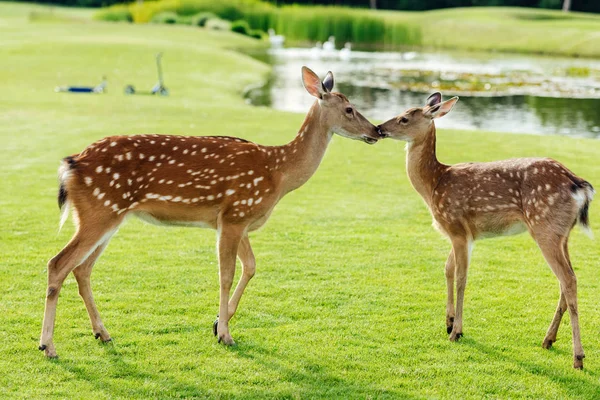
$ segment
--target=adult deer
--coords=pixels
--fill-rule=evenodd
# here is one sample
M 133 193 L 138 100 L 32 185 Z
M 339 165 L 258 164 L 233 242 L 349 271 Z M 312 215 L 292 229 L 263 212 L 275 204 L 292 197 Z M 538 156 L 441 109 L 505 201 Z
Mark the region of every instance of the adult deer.
M 445 165 L 439 162 L 436 156 L 436 132 L 434 120 L 450 112 L 459 97 L 442 102 L 440 92 L 428 97 L 425 107 L 411 109 L 379 126 L 382 136 L 407 141 L 407 172 L 412 185 L 423 198 L 434 219 L 434 227 L 451 240 L 452 248 L 446 263 L 447 297 L 446 324 L 450 341 L 457 341 L 463 334 L 463 303 L 469 263 L 474 241 L 482 238 L 518 234 L 527 230 L 537 243 L 550 267 L 560 282 L 560 300 L 554 317 L 543 342 L 543 348 L 550 348 L 556 337 L 562 316 L 568 307 L 573 334 L 574 368 L 583 368 L 584 353 L 581 345 L 577 303 L 577 281 L 570 261 L 567 244 L 570 231 L 577 222 L 588 230 L 588 208 L 594 193 L 592 186 L 556 161 L 546 158 L 522 158 L 494 162 Z M 456 279 L 456 313 L 454 307 L 454 283 Z
M 302 67 L 302 81 L 308 93 L 317 98 L 294 140 L 284 146 L 263 146 L 237 138 L 216 136 L 210 137 L 147 135 L 107 137 L 89 146 L 81 153 L 65 158 L 59 170 L 59 206 L 62 210 L 61 227 L 72 208 L 77 231 L 67 246 L 48 262 L 48 285 L 44 318 L 39 348 L 49 357 L 56 357 L 53 335 L 57 302 L 64 278 L 73 271 L 90 318 L 94 335 L 104 341 L 109 341 L 110 337 L 101 320 L 93 298 L 90 283 L 92 267 L 126 216 L 132 214 L 152 223 L 213 228 L 217 230 L 220 280 L 219 316 L 213 327 L 219 341 L 229 345 L 235 344 L 227 326 L 237 308 L 244 289 L 255 272 L 255 260 L 247 234 L 259 228 L 266 222 L 278 201 L 285 195 L 303 185 L 315 172 L 334 133 L 373 144 L 380 138 L 377 128 L 359 113 L 343 94 L 330 92 L 335 84 L 330 71 L 323 81 L 310 69 Z M 235 272 L 236 256 L 241 260 L 243 272 L 233 295 L 229 298 Z

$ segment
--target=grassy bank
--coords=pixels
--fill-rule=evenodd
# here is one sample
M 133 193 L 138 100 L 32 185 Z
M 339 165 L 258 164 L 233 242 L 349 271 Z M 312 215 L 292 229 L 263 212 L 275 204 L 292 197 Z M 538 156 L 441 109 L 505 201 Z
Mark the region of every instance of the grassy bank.
M 337 7 L 303 6 L 290 6 L 278 7 L 256 0 L 225 0 L 217 2 L 206 0 L 162 0 L 157 2 L 133 3 L 127 6 L 117 5 L 101 11 L 95 16 L 100 19 L 126 19 L 141 23 L 149 22 L 153 16 L 166 11 L 181 15 L 179 22 L 189 24 L 191 20 L 189 16 L 203 12 L 211 12 L 219 17 L 233 21 L 241 19 L 248 21 L 252 28 L 267 31 L 270 27 L 285 36 L 289 44 L 313 44 L 318 41 L 325 41 L 331 35 L 335 36 L 339 45 L 349 41 L 360 48 L 375 49 L 396 49 L 408 47 L 495 51 L 594 57 L 600 57 L 600 41 L 598 37 L 600 15 L 579 13 L 566 14 L 556 10 L 548 10 L 504 7 L 462 8 L 417 12 L 378 11 Z
M 579 281 L 580 317 L 587 369 L 582 372 L 571 369 L 570 327 L 565 316 L 555 348 L 547 352 L 540 346 L 558 300 L 558 283 L 528 236 L 485 241 L 476 246 L 467 289 L 464 339 L 459 343 L 448 343 L 444 325 L 445 287 L 443 264 L 450 246 L 430 227 L 431 217 L 405 177 L 403 143 L 385 141 L 374 146 L 335 137 L 319 170 L 307 185 L 283 199 L 265 228 L 251 236 L 259 267 L 230 326 L 238 347 L 228 348 L 218 345 L 210 332 L 219 301 L 214 232 L 194 229 L 153 227 L 132 219 L 118 233 L 96 267 L 92 278 L 97 304 L 114 342 L 105 346 L 95 341 L 73 277 L 68 278 L 60 297 L 55 340 L 61 358 L 50 362 L 37 350 L 46 286 L 45 262 L 65 244 L 73 230 L 69 224 L 57 235 L 56 170 L 62 156 L 77 152 L 96 139 L 112 134 L 151 133 L 239 136 L 270 145 L 291 140 L 305 116 L 247 106 L 239 95 L 244 85 L 263 79 L 269 68 L 231 49 L 255 45 L 256 41 L 228 33 L 217 33 L 174 26 L 139 26 L 124 24 L 80 23 L 56 9 L 53 22 L 28 22 L 29 6 L 0 4 L 0 76 L 4 89 L 0 101 L 0 176 L 3 185 L 0 197 L 0 283 L 0 398 L 345 398 L 558 398 L 596 399 L 600 392 L 600 325 L 598 269 L 600 246 L 576 230 L 571 237 L 571 255 Z M 439 132 L 439 157 L 444 161 L 488 160 L 527 155 L 546 155 L 558 158 L 592 183 L 600 183 L 599 141 L 460 131 Z M 126 97 L 121 90 L 125 84 L 150 85 L 155 81 L 153 54 L 164 50 L 164 70 L 171 97 Z M 102 95 L 54 94 L 54 85 L 93 83 L 105 73 L 109 76 L 109 92 Z M 600 222 L 600 205 L 592 203 L 590 219 L 594 228 Z

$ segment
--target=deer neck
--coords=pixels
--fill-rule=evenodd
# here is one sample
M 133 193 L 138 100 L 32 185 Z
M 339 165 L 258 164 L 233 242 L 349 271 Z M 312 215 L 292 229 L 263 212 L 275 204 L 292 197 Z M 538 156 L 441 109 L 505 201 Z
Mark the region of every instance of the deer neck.
M 322 159 L 333 134 L 330 128 L 326 122 L 322 113 L 318 101 L 315 101 L 303 123 L 296 137 L 289 143 L 283 146 L 278 146 L 273 148 L 274 154 L 270 155 L 274 158 L 276 168 L 281 171 L 283 177 L 282 181 L 283 187 L 282 195 L 296 189 L 301 186 L 314 174 Z
M 433 121 L 426 136 L 407 143 L 407 150 L 406 167 L 408 176 L 412 185 L 423 198 L 429 207 L 431 199 L 435 188 L 446 166 L 440 163 L 436 156 L 436 131 Z

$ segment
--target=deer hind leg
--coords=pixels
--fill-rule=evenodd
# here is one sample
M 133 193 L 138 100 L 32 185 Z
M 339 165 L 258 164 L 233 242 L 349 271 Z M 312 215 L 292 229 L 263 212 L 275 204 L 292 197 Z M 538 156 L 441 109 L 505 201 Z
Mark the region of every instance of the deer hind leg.
M 547 349 L 551 348 L 553 343 L 557 341 L 557 334 L 562 318 L 564 314 L 567 310 L 567 305 L 565 295 L 562 287 L 560 287 L 560 296 L 558 305 L 555 314 L 546 334 L 542 346 L 543 348 Z M 563 243 L 563 255 L 566 259 L 571 267 L 570 260 L 568 250 L 568 240 L 566 239 Z
M 241 239 L 237 253 L 242 265 L 242 275 L 236 288 L 230 300 L 229 299 L 228 309 L 229 319 L 231 319 L 237 310 L 240 300 L 247 285 L 254 275 L 256 267 L 255 258 L 247 234 Z
M 452 240 L 454 257 L 456 286 L 456 311 L 452 329 L 449 338 L 450 341 L 457 341 L 463 334 L 462 328 L 463 318 L 463 312 L 464 296 L 467 279 L 467 274 L 469 263 L 470 248 L 471 244 L 467 239 Z
M 561 303 L 563 296 L 569 313 L 572 328 L 573 352 L 574 361 L 573 368 L 583 369 L 583 359 L 585 356 L 581 343 L 577 299 L 577 280 L 569 259 L 568 254 L 564 251 L 568 237 L 564 236 L 557 239 L 543 239 L 537 241 L 540 248 L 548 264 L 560 282 L 561 294 L 561 301 L 559 301 L 559 307 L 550 327 L 548 333 L 556 335 L 555 329 L 557 330 L 560 322 L 561 310 Z
M 103 240 L 103 236 L 112 233 L 108 225 L 98 222 L 93 225 L 89 226 L 80 225 L 77 231 L 69 243 L 54 257 L 48 263 L 48 285 L 43 323 L 39 349 L 45 351 L 45 355 L 52 358 L 57 357 L 56 351 L 53 342 L 53 337 L 58 297 L 64 281 L 68 274 L 77 266 L 86 260 L 89 256 Z
M 235 273 L 236 256 L 241 238 L 244 234 L 243 230 L 236 226 L 221 226 L 219 230 L 218 247 L 219 266 L 220 288 L 219 317 L 214 327 L 219 341 L 227 345 L 234 345 L 235 343 L 230 334 L 228 325 L 229 321 L 229 296 Z
M 551 348 L 553 343 L 556 342 L 557 334 L 561 321 L 563 315 L 567 310 L 567 305 L 564 293 L 562 287 L 560 289 L 560 297 L 558 305 L 555 314 L 546 334 L 542 346 L 543 348 L 547 349 Z
M 107 238 L 103 243 L 101 243 L 83 263 L 73 270 L 73 273 L 78 283 L 79 293 L 83 300 L 89 315 L 90 321 L 92 326 L 92 330 L 96 339 L 100 338 L 104 343 L 112 340 L 102 321 L 94 300 L 92 292 L 90 279 L 93 266 L 108 244 L 111 238 Z
M 454 298 L 454 289 L 455 267 L 455 258 L 454 253 L 455 252 L 451 251 L 446 262 L 445 269 L 445 273 L 447 285 L 447 293 L 446 316 L 446 322 L 447 332 L 449 335 L 452 331 L 455 317 Z

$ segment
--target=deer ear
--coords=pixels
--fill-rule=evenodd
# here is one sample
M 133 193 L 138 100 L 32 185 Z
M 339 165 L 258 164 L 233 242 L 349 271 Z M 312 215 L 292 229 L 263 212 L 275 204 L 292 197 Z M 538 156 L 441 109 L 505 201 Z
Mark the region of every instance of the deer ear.
M 323 84 L 317 75 L 311 70 L 308 67 L 304 66 L 302 68 L 302 81 L 304 86 L 308 93 L 317 98 L 322 99 L 322 96 L 325 92 L 325 88 L 324 90 Z
M 424 115 L 429 117 L 433 119 L 442 117 L 443 116 L 450 112 L 454 105 L 459 99 L 458 97 L 454 97 L 444 102 L 433 106 L 434 107 L 429 107 L 424 111 Z
M 331 71 L 329 71 L 324 79 L 322 83 L 327 93 L 328 92 L 329 94 L 333 88 L 334 84 L 334 80 L 333 75 Z
M 442 96 L 440 92 L 435 92 L 427 98 L 426 103 L 428 106 L 432 107 L 440 103 L 442 99 Z

